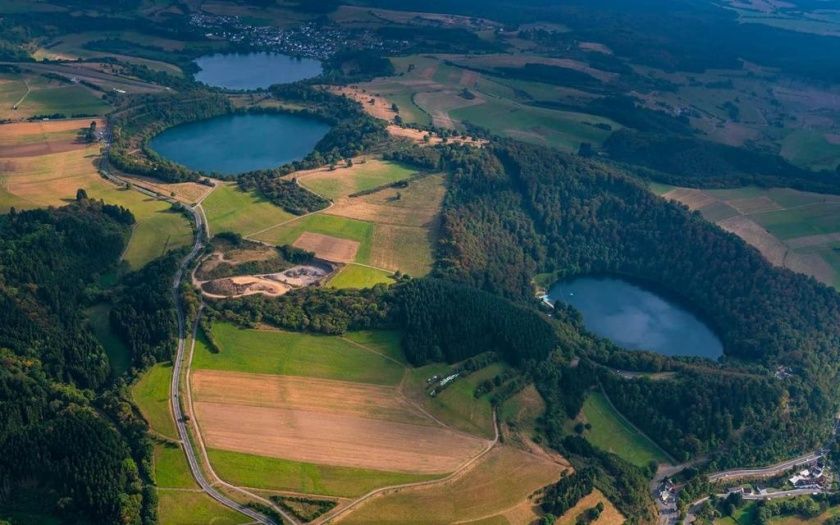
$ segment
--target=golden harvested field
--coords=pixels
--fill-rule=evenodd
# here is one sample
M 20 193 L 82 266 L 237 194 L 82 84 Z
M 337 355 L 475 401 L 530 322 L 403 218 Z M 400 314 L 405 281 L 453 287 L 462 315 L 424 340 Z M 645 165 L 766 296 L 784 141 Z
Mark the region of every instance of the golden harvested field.
M 625 518 L 615 507 L 599 490 L 596 489 L 588 495 L 580 500 L 575 506 L 570 509 L 562 516 L 557 518 L 556 525 L 574 525 L 578 516 L 587 509 L 594 507 L 600 502 L 604 504 L 604 509 L 598 519 L 591 523 L 595 525 L 618 525 L 625 522 Z
M 304 187 L 317 194 L 332 200 L 362 191 L 367 191 L 409 178 L 416 173 L 414 169 L 397 163 L 371 158 L 355 158 L 352 166 L 333 169 L 328 167 L 296 172 L 288 177 L 294 178 Z
M 432 247 L 436 239 L 438 224 L 438 215 L 446 190 L 442 175 L 432 175 L 411 182 L 407 189 L 389 188 L 361 197 L 339 199 L 324 213 L 376 223 L 371 250 L 370 263 L 376 267 L 398 270 L 415 277 L 425 275 L 432 266 Z
M 311 232 L 304 232 L 294 241 L 293 246 L 304 250 L 313 252 L 319 257 L 328 261 L 346 263 L 354 261 L 359 247 L 359 242 Z
M 120 188 L 99 176 L 96 164 L 100 156 L 100 146 L 96 144 L 77 144 L 73 149 L 56 153 L 34 156 L 5 158 L 0 155 L 0 212 L 8 211 L 12 207 L 23 209 L 51 206 L 62 206 L 73 200 L 78 189 L 85 189 L 91 198 L 102 199 L 109 203 L 123 206 L 131 210 L 137 220 L 124 257 L 132 268 L 138 268 L 169 250 L 189 244 L 192 239 L 192 230 L 186 218 L 170 209 L 169 204 L 146 196 L 138 192 Z M 14 139 L 20 143 L 49 143 L 52 138 L 71 132 L 89 119 L 82 121 L 57 121 L 13 124 L 6 128 L 16 130 Z
M 320 464 L 426 474 L 451 472 L 481 450 L 487 442 L 439 426 L 400 400 L 395 389 L 330 380 L 317 380 L 310 383 L 308 379 L 223 372 L 200 372 L 195 379 L 196 416 L 207 445 L 214 448 Z
M 508 446 L 501 445 L 496 447 L 464 474 L 452 480 L 427 487 L 407 488 L 395 493 L 373 498 L 339 519 L 340 523 L 354 524 L 381 523 L 414 523 L 435 524 L 462 523 L 497 518 L 493 522 L 508 523 L 527 523 L 536 516 L 528 496 L 542 487 L 557 480 L 566 467 L 542 458 Z M 519 521 L 522 516 L 526 517 L 524 521 Z
M 91 122 L 96 122 L 99 129 L 104 125 L 104 120 L 93 118 L 81 119 L 44 121 L 24 122 L 0 125 L 0 158 L 36 156 L 85 148 L 90 145 L 79 139 L 79 134 L 89 126 Z
M 169 196 L 183 203 L 190 205 L 198 203 L 213 191 L 214 187 L 208 186 L 195 182 L 171 183 L 166 183 L 153 179 L 144 177 L 123 175 L 123 178 L 138 186 L 149 189 L 160 194 Z
M 367 89 L 356 86 L 331 86 L 327 89 L 334 94 L 342 95 L 355 101 L 362 105 L 364 111 L 373 117 L 391 122 L 397 114 L 392 108 L 392 102 L 384 98 L 380 95 L 376 93 L 370 92 Z

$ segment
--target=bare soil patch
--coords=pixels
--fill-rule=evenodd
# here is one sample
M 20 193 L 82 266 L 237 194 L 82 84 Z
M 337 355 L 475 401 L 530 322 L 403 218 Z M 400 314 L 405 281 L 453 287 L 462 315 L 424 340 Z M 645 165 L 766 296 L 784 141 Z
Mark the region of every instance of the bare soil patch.
M 351 413 L 334 412 L 328 415 L 318 410 L 299 410 L 291 404 L 288 408 L 261 407 L 227 403 L 197 402 L 194 407 L 206 442 L 210 447 L 313 463 L 415 473 L 444 473 L 452 471 L 483 448 L 485 441 L 443 428 L 364 417 Z
M 211 297 L 222 298 L 232 298 L 260 294 L 274 297 L 283 295 L 289 291 L 291 287 L 282 283 L 257 276 L 248 275 L 217 279 L 205 282 L 201 286 L 202 291 L 207 295 Z
M 439 144 L 443 142 L 440 136 L 434 133 L 411 128 L 406 128 L 395 125 L 390 125 L 385 129 L 394 137 L 407 139 L 417 144 L 423 146 L 431 146 Z M 483 146 L 487 141 L 483 139 L 478 139 L 471 137 L 464 138 L 465 137 L 449 137 L 446 142 L 457 144 L 464 144 L 477 147 Z M 429 140 L 424 139 L 428 136 Z
M 747 217 L 741 216 L 737 216 L 719 222 L 718 225 L 722 228 L 740 237 L 755 248 L 772 264 L 779 266 L 785 266 L 785 258 L 788 251 L 787 247 L 775 237 L 768 232 L 761 226 Z
M 310 232 L 303 232 L 293 244 L 293 246 L 302 249 L 313 252 L 320 258 L 334 262 L 346 263 L 354 261 L 359 247 L 359 242 Z

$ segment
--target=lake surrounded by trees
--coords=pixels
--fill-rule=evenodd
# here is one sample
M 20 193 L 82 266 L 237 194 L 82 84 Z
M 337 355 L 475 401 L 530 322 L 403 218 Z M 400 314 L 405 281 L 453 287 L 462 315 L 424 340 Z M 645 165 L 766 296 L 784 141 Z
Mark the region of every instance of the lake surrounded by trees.
M 227 115 L 188 123 L 172 127 L 153 137 L 149 142 L 149 146 L 162 157 L 192 169 L 210 174 L 234 175 L 256 170 L 273 168 L 306 157 L 330 129 L 329 125 L 313 118 L 274 113 Z
M 609 339 L 619 346 L 634 350 L 647 350 L 670 356 L 695 356 L 716 359 L 723 354 L 723 344 L 704 322 L 679 305 L 644 288 L 621 279 L 610 277 L 596 277 L 588 276 L 555 283 L 548 292 L 548 298 L 552 303 L 559 300 L 573 306 L 581 312 L 586 328 L 596 334 Z
M 194 75 L 196 80 L 210 86 L 233 90 L 251 90 L 267 88 L 275 84 L 286 84 L 318 76 L 323 71 L 321 62 L 313 59 L 292 57 L 281 53 L 253 52 L 251 53 L 220 53 L 198 57 L 194 62 L 202 69 Z

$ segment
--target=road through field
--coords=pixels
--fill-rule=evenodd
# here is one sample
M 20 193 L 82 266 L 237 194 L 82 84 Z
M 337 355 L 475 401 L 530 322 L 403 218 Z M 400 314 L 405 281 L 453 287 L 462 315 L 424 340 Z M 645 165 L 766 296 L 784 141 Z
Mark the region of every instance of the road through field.
M 186 269 L 204 247 L 203 241 L 205 228 L 202 210 L 198 207 L 184 207 L 190 211 L 196 226 L 195 240 L 192 249 L 181 261 L 174 277 L 171 290 L 176 307 L 178 326 L 178 340 L 176 356 L 173 365 L 173 372 L 170 388 L 170 402 L 178 433 L 191 472 L 196 482 L 205 493 L 218 502 L 251 518 L 257 523 L 265 525 L 276 525 L 274 521 L 266 516 L 231 499 L 216 489 L 204 476 L 190 440 L 179 397 L 181 372 L 184 362 L 186 334 L 186 318 L 183 305 L 180 299 L 179 289 Z M 105 146 L 102 157 L 101 171 L 105 177 L 126 184 L 124 180 L 110 172 L 108 161 L 108 149 L 110 145 L 110 127 L 107 127 L 105 133 Z M 169 201 L 167 197 L 135 185 L 136 190 L 153 197 Z M 279 513 L 292 524 L 296 524 L 297 520 L 283 512 Z M 193 338 L 195 335 L 196 321 L 193 331 Z

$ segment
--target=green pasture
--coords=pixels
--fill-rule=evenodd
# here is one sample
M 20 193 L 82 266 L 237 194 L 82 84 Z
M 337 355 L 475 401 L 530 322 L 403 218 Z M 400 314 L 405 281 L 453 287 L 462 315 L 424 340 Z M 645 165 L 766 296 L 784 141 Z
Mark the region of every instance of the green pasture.
M 401 341 L 402 335 L 399 331 L 391 330 L 366 330 L 360 331 L 348 332 L 342 337 L 401 362 L 406 362 L 401 347 Z
M 198 338 L 192 365 L 194 369 L 208 369 L 312 377 L 388 385 L 399 384 L 403 371 L 403 367 L 383 357 L 359 347 L 340 337 L 289 332 L 276 330 L 241 329 L 226 323 L 213 323 L 213 337 L 221 349 L 220 353 L 212 353 L 202 338 Z
M 324 214 L 311 214 L 253 236 L 254 239 L 276 245 L 292 244 L 303 232 L 311 232 L 356 241 L 360 243 L 356 257 L 356 261 L 367 265 L 370 260 L 371 245 L 374 232 L 374 224 L 367 222 L 336 216 Z
M 434 479 L 442 476 L 381 471 L 368 469 L 315 464 L 214 449 L 208 449 L 208 455 L 214 469 L 221 478 L 230 483 L 237 485 L 263 489 L 283 490 L 328 496 L 354 497 L 359 496 L 379 487 Z
M 253 191 L 242 191 L 236 183 L 220 183 L 202 203 L 210 228 L 211 234 L 227 231 L 237 232 L 243 235 L 247 235 L 292 219 L 294 216 Z
M 191 473 L 186 458 L 185 453 L 180 445 L 172 443 L 156 443 L 153 452 L 154 462 L 155 482 L 158 487 L 169 488 L 198 488 Z
M 254 522 L 253 520 L 218 503 L 209 496 L 200 491 L 169 490 L 163 489 L 158 491 L 158 520 L 160 524 L 183 525 L 234 525 Z
M 162 435 L 176 440 L 178 436 L 170 410 L 169 397 L 169 391 L 172 372 L 172 366 L 170 362 L 156 364 L 146 371 L 132 387 L 132 397 L 149 424 L 152 430 Z
M 670 460 L 652 441 L 628 424 L 624 418 L 612 408 L 607 399 L 601 392 L 593 392 L 587 397 L 582 410 L 582 415 L 592 428 L 585 433 L 585 437 L 594 445 L 606 451 L 614 453 L 623 459 L 637 466 L 646 466 L 652 461 L 666 463 Z
M 352 263 L 347 265 L 326 284 L 330 287 L 340 289 L 353 288 L 357 289 L 364 288 L 369 288 L 379 284 L 390 284 L 394 282 L 390 273 L 379 269 L 353 264 Z

